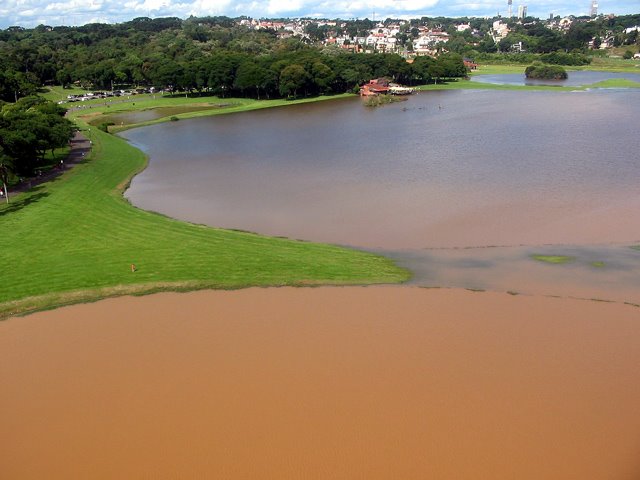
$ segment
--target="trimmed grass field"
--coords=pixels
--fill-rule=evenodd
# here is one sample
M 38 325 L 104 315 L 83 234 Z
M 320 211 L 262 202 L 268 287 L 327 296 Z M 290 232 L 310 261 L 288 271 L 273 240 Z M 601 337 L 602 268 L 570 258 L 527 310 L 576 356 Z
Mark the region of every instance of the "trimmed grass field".
M 4 267 L 4 277 L 0 291 L 0 317 L 121 294 L 139 294 L 165 290 L 190 290 L 206 288 L 238 288 L 252 286 L 395 283 L 408 279 L 409 273 L 380 256 L 341 247 L 275 238 L 190 224 L 134 208 L 121 195 L 133 175 L 143 169 L 146 164 L 144 155 L 121 139 L 92 128 L 87 134 L 93 142 L 93 151 L 88 160 L 57 179 L 13 198 L 12 203 L 0 205 L 0 262 Z M 137 272 L 131 272 L 131 264 L 136 264 Z

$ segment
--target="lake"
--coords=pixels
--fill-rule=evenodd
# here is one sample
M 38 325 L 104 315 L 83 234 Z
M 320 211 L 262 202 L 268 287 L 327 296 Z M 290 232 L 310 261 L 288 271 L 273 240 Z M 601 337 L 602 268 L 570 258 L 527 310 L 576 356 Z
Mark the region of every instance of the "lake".
M 638 191 L 640 138 L 636 133 L 640 118 L 640 91 L 630 90 L 575 92 L 451 91 L 427 92 L 412 96 L 408 101 L 373 109 L 354 98 L 174 122 L 126 131 L 122 135 L 150 155 L 150 166 L 134 179 L 126 195 L 134 205 L 193 222 L 283 236 L 371 248 L 391 249 L 509 245 L 584 244 L 636 241 L 640 236 L 640 196 Z

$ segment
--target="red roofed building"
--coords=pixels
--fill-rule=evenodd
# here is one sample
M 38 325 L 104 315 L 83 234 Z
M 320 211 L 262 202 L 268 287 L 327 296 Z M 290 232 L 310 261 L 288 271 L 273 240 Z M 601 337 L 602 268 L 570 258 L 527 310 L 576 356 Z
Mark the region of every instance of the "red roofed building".
M 381 78 L 377 79 L 374 79 L 360 88 L 360 96 L 375 96 L 381 94 L 385 94 L 389 93 L 389 83 L 386 79 Z

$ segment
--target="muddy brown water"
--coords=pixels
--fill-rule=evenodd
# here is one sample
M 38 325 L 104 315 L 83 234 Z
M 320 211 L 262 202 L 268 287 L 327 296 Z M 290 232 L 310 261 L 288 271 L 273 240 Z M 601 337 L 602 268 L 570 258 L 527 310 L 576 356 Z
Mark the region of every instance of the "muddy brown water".
M 150 167 L 135 178 L 126 195 L 135 205 L 189 221 L 268 234 L 353 245 L 382 252 L 413 272 L 413 282 L 424 286 L 445 286 L 605 299 L 640 304 L 640 253 L 627 247 L 640 244 L 639 138 L 635 129 L 640 121 L 640 90 L 627 89 L 580 92 L 448 91 L 421 93 L 404 102 L 371 110 L 357 98 L 177 122 L 124 132 L 124 136 L 150 154 Z M 575 256 L 577 262 L 564 266 L 539 265 L 530 258 L 536 254 Z M 600 72 L 580 72 L 584 82 L 603 78 Z
M 113 299 L 0 322 L 0 478 L 13 480 L 151 478 L 297 479 L 302 478 L 486 480 L 632 480 L 640 478 L 640 317 L 637 308 L 576 300 L 413 288 L 369 288 L 258 289 L 230 292 L 205 292 Z
M 330 478 L 476 480 L 636 480 L 640 474 L 640 310 L 627 304 L 438 289 L 377 287 L 369 288 L 258 289 L 113 299 L 0 322 L 0 479 L 149 478 Z M 479 288 L 517 289 L 522 280 L 540 294 L 599 295 L 599 283 L 625 300 L 638 281 L 638 254 L 627 247 L 609 253 L 606 246 L 521 247 L 469 250 L 419 250 L 423 247 L 559 242 L 580 243 L 638 240 L 637 94 L 616 92 L 545 95 L 505 92 L 500 101 L 489 92 L 443 92 L 372 111 L 351 101 L 211 119 L 141 130 L 149 141 L 132 140 L 152 154 L 151 167 L 135 180 L 129 195 L 134 203 L 188 220 L 306 238 L 390 249 L 387 253 L 416 271 L 415 281 L 428 285 L 455 284 Z M 530 264 L 530 253 L 564 253 L 577 257 L 569 267 Z M 182 155 L 157 156 L 172 147 Z M 212 136 L 214 149 L 199 142 Z M 575 285 L 593 275 L 577 292 Z M 235 219 L 224 225 L 220 215 Z
M 150 155 L 149 167 L 134 179 L 126 195 L 137 206 L 193 222 L 325 242 L 386 249 L 547 244 L 588 244 L 639 240 L 640 225 L 638 180 L 640 174 L 638 125 L 640 121 L 640 90 L 572 92 L 468 91 L 424 92 L 400 103 L 373 109 L 363 106 L 358 98 L 181 121 L 127 131 L 122 134 Z

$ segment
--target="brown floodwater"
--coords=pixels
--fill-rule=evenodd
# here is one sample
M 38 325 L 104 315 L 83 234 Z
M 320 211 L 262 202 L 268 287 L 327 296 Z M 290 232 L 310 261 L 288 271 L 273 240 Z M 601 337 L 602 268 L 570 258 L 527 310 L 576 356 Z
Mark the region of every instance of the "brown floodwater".
M 640 225 L 639 160 L 640 91 L 629 89 L 579 92 L 469 91 L 424 92 L 403 102 L 374 109 L 365 107 L 359 99 L 340 100 L 175 122 L 127 131 L 123 135 L 150 155 L 149 167 L 134 179 L 126 195 L 137 206 L 193 222 L 302 239 L 385 249 L 514 245 L 621 243 L 639 240 Z
M 619 304 L 450 290 L 369 287 L 363 288 L 265 289 L 126 297 L 14 318 L 0 323 L 0 478 L 14 480 L 230 478 L 293 479 L 306 478 L 479 480 L 634 480 L 640 477 L 640 320 L 639 308 Z
M 193 222 L 311 240 L 353 245 L 382 253 L 414 272 L 413 282 L 419 285 L 457 287 L 593 298 L 640 304 L 640 252 L 627 248 L 640 243 L 639 137 L 636 132 L 640 119 L 640 89 L 576 92 L 456 91 L 426 92 L 410 97 L 408 101 L 371 110 L 356 98 L 184 121 L 127 131 L 123 135 L 150 155 L 149 167 L 134 179 L 126 195 L 137 206 Z M 577 260 L 569 265 L 544 265 L 531 259 L 534 254 L 569 255 Z M 588 71 L 580 78 L 596 81 L 601 75 Z

